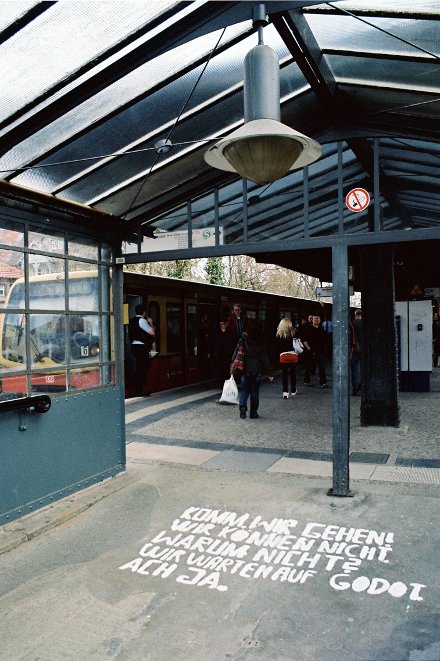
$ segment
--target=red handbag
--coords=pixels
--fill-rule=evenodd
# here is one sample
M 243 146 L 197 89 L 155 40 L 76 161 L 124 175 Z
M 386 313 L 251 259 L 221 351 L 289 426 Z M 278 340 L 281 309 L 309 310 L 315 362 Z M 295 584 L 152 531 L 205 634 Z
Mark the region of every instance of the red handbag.
M 234 353 L 233 359 L 231 363 L 230 370 L 231 375 L 240 376 L 244 369 L 244 362 L 245 356 L 244 343 L 241 339 L 238 344 Z
M 298 354 L 292 351 L 288 351 L 280 354 L 280 359 L 279 357 L 280 364 L 285 364 L 287 363 L 294 364 L 298 363 Z

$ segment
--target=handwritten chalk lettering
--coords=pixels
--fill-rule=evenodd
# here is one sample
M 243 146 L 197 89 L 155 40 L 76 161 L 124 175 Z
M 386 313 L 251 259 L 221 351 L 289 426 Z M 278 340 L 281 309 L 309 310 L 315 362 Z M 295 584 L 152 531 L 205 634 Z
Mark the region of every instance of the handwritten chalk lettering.
M 308 552 L 302 553 L 299 551 L 280 551 L 282 552 L 275 551 L 268 553 L 266 549 L 262 549 L 254 555 L 253 560 L 256 561 L 264 560 L 264 562 L 269 562 L 275 564 L 280 564 L 291 567 L 296 566 L 301 566 L 307 562 L 313 567 L 317 564 L 322 555 L 316 554 L 313 556 L 309 556 Z
M 146 543 L 139 552 L 140 557 L 151 557 L 156 559 L 167 560 L 168 562 L 173 561 L 179 562 L 182 556 L 186 554 L 186 550 L 178 550 L 171 548 L 167 547 L 163 549 L 159 546 L 154 546 L 150 543 Z
M 294 528 L 298 525 L 298 521 L 294 519 L 285 519 L 275 518 L 270 522 L 265 521 L 261 516 L 256 516 L 249 525 L 249 529 L 252 530 L 257 527 L 261 527 L 267 532 L 274 532 L 279 534 L 283 534 L 290 535 L 290 529 Z
M 202 523 L 192 522 L 188 520 L 180 521 L 180 519 L 176 519 L 172 524 L 171 529 L 172 531 L 187 532 L 192 532 L 195 534 L 200 534 L 207 535 L 215 528 L 215 524 L 211 523 Z
M 305 537 L 311 537 L 316 539 L 320 538 L 328 540 L 352 542 L 356 544 L 360 543 L 371 546 L 371 545 L 384 546 L 385 544 L 389 545 L 394 542 L 394 536 L 392 532 L 378 532 L 373 530 L 350 528 L 341 527 L 332 525 L 328 525 L 317 523 L 308 523 L 301 534 Z M 318 529 L 323 528 L 323 530 Z
M 238 515 L 237 513 L 233 512 L 208 509 L 193 507 L 189 507 L 179 518 L 190 519 L 196 521 L 214 523 L 212 524 L 230 525 L 238 527 L 242 527 L 249 518 L 249 514 Z
M 269 533 L 263 534 L 257 531 L 251 532 L 241 529 L 240 531 L 234 532 L 230 535 L 230 539 L 234 541 L 246 541 L 246 544 L 260 546 L 264 546 L 286 550 L 290 549 L 295 537 L 291 535 L 281 535 L 274 533 Z
M 188 585 L 197 585 L 200 587 L 206 586 L 211 589 L 216 589 L 220 591 L 226 591 L 228 587 L 219 583 L 220 576 L 219 572 L 213 572 L 209 574 L 203 569 L 191 568 L 190 566 L 189 571 L 194 572 L 193 576 L 183 575 L 176 576 L 176 581 Z
M 337 569 L 341 569 L 345 573 L 350 573 L 353 571 L 357 571 L 363 562 L 359 559 L 353 559 L 343 562 L 344 558 L 341 556 L 327 554 L 328 561 L 325 570 L 328 571 L 333 571 L 338 560 L 344 563 Z
M 170 546 L 181 546 L 187 550 L 210 553 L 214 553 L 217 555 L 226 555 L 234 557 L 244 557 L 247 553 L 250 547 L 246 545 L 237 546 L 235 543 L 227 541 L 224 542 L 220 539 L 215 539 L 211 537 L 201 537 L 199 539 L 196 535 L 192 534 L 185 536 L 181 533 L 179 533 L 173 537 L 167 536 L 166 531 L 162 531 L 152 539 L 152 543 L 164 543 Z
M 151 559 L 146 561 L 141 557 L 133 560 L 119 567 L 120 570 L 129 569 L 133 572 L 145 575 L 151 574 L 154 576 L 161 576 L 162 578 L 166 578 L 172 574 L 178 566 L 177 564 L 162 563 L 161 561 Z M 151 571 L 151 566 L 158 564 L 154 571 Z M 150 566 L 150 571 L 146 570 Z
M 384 578 L 370 578 L 359 574 L 363 563 L 389 565 L 395 537 L 392 532 L 342 526 L 317 522 L 300 522 L 296 519 L 276 517 L 266 520 L 263 516 L 226 510 L 197 507 L 188 507 L 172 521 L 169 529 L 164 529 L 142 545 L 137 558 L 119 567 L 142 576 L 166 578 L 172 575 L 178 583 L 221 591 L 228 591 L 227 578 L 233 577 L 251 580 L 265 580 L 299 586 L 323 573 L 330 573 L 329 584 L 336 591 L 350 590 L 355 593 L 364 593 L 372 596 L 389 595 L 395 598 L 407 597 L 410 601 L 424 601 L 421 592 L 426 586 L 421 583 L 397 581 L 392 582 Z
M 358 557 L 361 559 L 373 560 L 377 556 L 377 561 L 384 563 L 388 563 L 387 554 L 392 551 L 391 546 L 379 547 L 362 546 L 357 544 L 348 544 L 345 542 L 336 542 L 330 543 L 327 541 L 322 541 L 317 550 L 318 553 L 328 553 L 332 555 L 345 555 L 349 557 Z
M 365 576 L 359 576 L 355 578 L 351 584 L 347 580 L 347 574 L 337 574 L 330 577 L 330 585 L 336 590 L 346 590 L 351 588 L 355 592 L 365 592 L 370 595 L 377 595 L 387 593 L 396 598 L 400 598 L 406 594 L 409 588 L 406 584 L 400 581 L 392 583 L 382 578 L 376 578 L 370 579 Z M 421 590 L 427 586 L 417 583 L 410 583 L 409 585 L 412 589 L 409 594 L 409 599 L 415 601 L 424 601 L 420 595 Z

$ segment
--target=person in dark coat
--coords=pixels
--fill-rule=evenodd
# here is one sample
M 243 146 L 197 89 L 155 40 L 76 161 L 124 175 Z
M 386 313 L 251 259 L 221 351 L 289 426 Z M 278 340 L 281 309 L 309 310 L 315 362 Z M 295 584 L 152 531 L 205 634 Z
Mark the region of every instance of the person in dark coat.
M 219 330 L 214 334 L 213 352 L 218 380 L 220 388 L 224 386 L 224 381 L 230 379 L 230 365 L 235 346 L 231 337 L 226 331 L 227 321 L 224 320 L 219 322 Z
M 148 317 L 145 307 L 141 304 L 135 306 L 135 316 L 129 322 L 128 332 L 129 336 L 131 351 L 135 359 L 136 368 L 134 380 L 135 396 L 148 396 L 150 393 L 144 393 L 144 385 L 146 384 L 150 360 L 149 353 L 153 343 L 155 333 L 152 319 Z
M 240 418 L 245 419 L 247 410 L 247 402 L 250 397 L 250 418 L 258 418 L 259 396 L 260 385 L 264 374 L 267 374 L 270 382 L 273 382 L 272 369 L 265 344 L 263 334 L 260 327 L 256 324 L 249 328 L 248 332 L 243 333 L 242 337 L 244 342 L 245 357 L 244 360 L 245 365 L 244 370 L 241 376 L 241 386 L 239 402 Z
M 318 368 L 320 385 L 322 389 L 327 387 L 327 381 L 324 363 L 324 359 L 326 348 L 326 337 L 325 332 L 321 325 L 321 319 L 319 315 L 313 315 L 312 324 L 308 329 L 307 333 L 307 337 L 303 339 L 303 343 L 306 349 L 305 361 L 304 384 L 310 387 L 310 376 L 316 366 Z
M 247 332 L 250 328 L 250 324 L 248 318 L 243 313 L 239 304 L 234 304 L 232 308 L 232 312 L 228 319 L 226 331 L 231 339 L 234 348 L 237 343 L 243 332 Z

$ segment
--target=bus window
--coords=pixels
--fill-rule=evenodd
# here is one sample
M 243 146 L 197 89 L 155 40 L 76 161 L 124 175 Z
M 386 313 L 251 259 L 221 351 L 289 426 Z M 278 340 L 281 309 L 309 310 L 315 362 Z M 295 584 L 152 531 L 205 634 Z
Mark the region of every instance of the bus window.
M 98 311 L 99 306 L 98 291 L 98 280 L 96 271 L 84 272 L 69 272 L 69 310 L 74 311 Z
M 70 327 L 70 349 L 72 362 L 79 362 L 84 363 L 84 361 L 90 362 L 98 360 L 101 345 L 100 336 L 99 317 L 94 315 L 73 315 L 69 317 Z
M 152 319 L 155 332 L 155 336 L 154 341 L 152 347 L 150 351 L 150 357 L 154 357 L 160 353 L 160 304 L 156 301 L 151 301 L 148 303 L 147 316 Z
M 0 318 L 1 346 L 0 368 L 13 368 L 19 370 L 24 369 L 26 364 L 25 322 L 25 314 L 1 313 Z
M 30 340 L 31 362 L 33 364 L 39 363 L 41 368 L 45 366 L 50 367 L 54 364 L 63 364 L 66 360 L 66 349 L 65 345 L 66 333 L 66 320 L 64 315 L 38 314 L 32 314 L 30 317 Z
M 167 341 L 167 353 L 175 353 L 183 350 L 183 343 L 184 337 L 183 333 L 182 312 L 182 305 L 178 303 L 167 303 L 166 306 Z

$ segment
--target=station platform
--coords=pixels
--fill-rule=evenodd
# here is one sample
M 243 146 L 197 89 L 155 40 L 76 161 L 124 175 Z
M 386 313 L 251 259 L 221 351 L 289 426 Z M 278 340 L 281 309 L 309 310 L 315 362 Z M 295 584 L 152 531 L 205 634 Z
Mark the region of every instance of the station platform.
M 274 384 L 262 384 L 258 419 L 240 420 L 237 406 L 219 405 L 220 390 L 209 386 L 180 389 L 146 398 L 126 400 L 127 458 L 133 462 L 155 461 L 196 466 L 210 470 L 219 469 L 223 470 L 299 474 L 332 478 L 332 399 L 331 378 L 327 389 L 321 389 L 318 384 L 307 388 L 299 382 L 297 396 L 283 400 L 279 377 Z M 350 426 L 350 480 L 371 480 L 423 484 L 440 484 L 439 410 L 440 406 L 440 369 L 434 369 L 431 378 L 431 392 L 399 393 L 400 427 L 360 427 L 360 397 L 351 397 Z
M 331 389 L 299 387 L 295 399 L 282 400 L 279 383 L 262 385 L 259 420 L 239 419 L 237 407 L 218 405 L 218 388 L 187 388 L 126 402 L 127 446 L 127 471 L 0 529 L 0 660 L 111 659 L 141 661 L 246 661 L 437 661 L 440 657 L 439 503 L 437 434 L 440 374 L 433 373 L 431 393 L 400 393 L 401 428 L 360 428 L 358 414 L 359 398 L 351 399 L 351 498 L 327 497 L 331 481 Z

